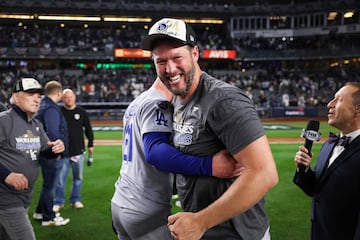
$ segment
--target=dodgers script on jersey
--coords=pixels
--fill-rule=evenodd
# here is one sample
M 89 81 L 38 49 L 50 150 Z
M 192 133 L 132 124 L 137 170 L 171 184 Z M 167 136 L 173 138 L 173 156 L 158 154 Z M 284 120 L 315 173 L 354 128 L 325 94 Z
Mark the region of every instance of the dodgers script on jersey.
M 173 141 L 175 146 L 185 152 L 193 155 L 204 156 L 211 156 L 220 150 L 225 148 L 232 154 L 236 153 L 244 148 L 248 144 L 264 135 L 264 130 L 253 104 L 245 92 L 236 87 L 214 78 L 203 72 L 197 90 L 189 101 L 183 104 L 177 100 L 174 101 L 174 112 L 173 123 L 174 137 Z M 176 180 L 178 190 L 184 210 L 193 212 L 198 211 L 206 207 L 220 197 L 232 183 L 234 179 L 221 179 L 213 177 L 198 177 L 181 175 L 177 175 Z M 237 239 L 260 239 L 264 233 L 269 224 L 266 215 L 263 201 L 260 201 L 257 205 L 243 214 L 231 219 L 232 224 L 224 223 L 217 227 L 227 229 L 228 226 L 235 226 L 236 231 L 231 232 L 231 227 L 229 233 L 229 237 L 234 237 Z M 259 231 L 253 231 L 243 226 L 249 225 L 259 227 Z M 216 227 L 206 233 L 217 231 Z
M 113 201 L 118 205 L 122 207 L 139 211 L 148 212 L 152 215 L 160 209 L 170 211 L 170 203 L 172 191 L 173 179 L 173 175 L 159 170 L 145 161 L 143 142 L 143 134 L 150 132 L 172 132 L 172 117 L 173 109 L 171 105 L 160 92 L 153 89 L 149 89 L 138 97 L 129 105 L 124 116 L 124 126 L 122 152 L 123 156 L 119 179 L 115 185 L 117 194 Z M 154 221 L 154 219 L 148 219 L 148 221 Z

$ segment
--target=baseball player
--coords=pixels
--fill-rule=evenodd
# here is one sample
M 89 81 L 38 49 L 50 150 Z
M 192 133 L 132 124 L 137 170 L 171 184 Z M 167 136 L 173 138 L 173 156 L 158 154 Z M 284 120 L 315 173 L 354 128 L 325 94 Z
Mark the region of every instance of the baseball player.
M 193 175 L 213 176 L 222 177 L 231 177 L 240 174 L 241 166 L 237 166 L 233 160 L 226 151 L 221 152 L 213 157 L 197 157 L 185 154 L 170 145 L 169 140 L 172 133 L 172 117 L 173 109 L 170 102 L 172 95 L 157 78 L 152 87 L 136 98 L 128 107 L 124 116 L 124 124 L 122 152 L 123 156 L 120 176 L 115 185 L 115 191 L 112 201 L 112 217 L 114 228 L 119 239 L 156 240 L 160 239 L 164 240 L 173 238 L 167 226 L 167 218 L 171 213 L 171 198 L 173 191 L 173 175 L 167 172 L 182 173 Z
M 173 142 L 176 147 L 186 153 L 206 157 L 226 148 L 234 158 L 238 162 L 244 167 L 243 173 L 238 177 L 233 179 L 221 179 L 210 177 L 191 176 L 186 174 L 177 174 L 176 183 L 181 202 L 185 212 L 178 213 L 169 217 L 169 228 L 174 238 L 187 240 L 196 239 L 250 239 L 255 240 L 270 239 L 269 226 L 269 221 L 265 210 L 264 197 L 267 192 L 278 183 L 278 177 L 276 167 L 263 127 L 252 102 L 243 90 L 214 78 L 201 70 L 198 63 L 199 53 L 195 34 L 192 28 L 182 20 L 165 18 L 156 22 L 150 29 L 148 35 L 143 39 L 142 44 L 143 49 L 150 50 L 158 77 L 176 97 L 174 101 L 173 127 L 174 131 Z

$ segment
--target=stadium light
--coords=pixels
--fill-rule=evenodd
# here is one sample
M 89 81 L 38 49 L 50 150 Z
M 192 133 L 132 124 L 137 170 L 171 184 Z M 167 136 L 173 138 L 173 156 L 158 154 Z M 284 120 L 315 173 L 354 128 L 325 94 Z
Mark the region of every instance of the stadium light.
M 150 18 L 146 18 L 130 17 L 122 17 L 108 16 L 104 16 L 103 19 L 104 21 L 121 22 L 150 22 L 153 20 Z
M 96 17 L 80 16 L 76 16 L 58 15 L 39 15 L 38 18 L 40 20 L 53 20 L 70 21 L 101 21 L 101 17 L 95 16 Z
M 33 15 L 29 15 L 17 14 L 0 14 L 0 18 L 7 19 L 31 19 L 31 20 L 35 18 Z
M 327 19 L 330 21 L 335 20 L 338 14 L 337 12 L 329 12 Z
M 207 24 L 223 24 L 224 22 L 224 20 L 218 19 L 185 19 L 187 18 L 183 19 L 182 20 L 188 23 Z
M 344 18 L 352 18 L 354 14 L 354 12 L 353 11 L 349 11 L 344 13 Z
M 102 21 L 107 22 L 128 22 L 126 23 L 134 22 L 132 23 L 141 22 L 150 23 L 154 20 L 152 18 L 140 17 L 129 17 L 125 16 L 121 17 L 115 16 L 91 16 L 69 15 L 37 15 L 39 16 L 20 14 L 0 14 L 0 18 L 9 19 L 30 19 L 32 20 L 36 18 L 39 20 L 56 21 L 89 21 L 98 22 Z M 224 24 L 224 20 L 220 19 L 206 19 L 208 18 L 202 19 L 184 18 L 183 20 L 188 23 L 199 24 L 220 24 L 218 25 Z

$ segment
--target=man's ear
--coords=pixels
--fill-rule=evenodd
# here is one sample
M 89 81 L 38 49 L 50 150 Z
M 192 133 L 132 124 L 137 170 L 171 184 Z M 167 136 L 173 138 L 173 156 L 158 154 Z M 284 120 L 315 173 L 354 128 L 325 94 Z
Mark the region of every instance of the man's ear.
M 355 117 L 360 120 L 360 104 L 356 104 L 355 107 Z
M 355 107 L 357 113 L 360 113 L 360 104 L 356 104 Z

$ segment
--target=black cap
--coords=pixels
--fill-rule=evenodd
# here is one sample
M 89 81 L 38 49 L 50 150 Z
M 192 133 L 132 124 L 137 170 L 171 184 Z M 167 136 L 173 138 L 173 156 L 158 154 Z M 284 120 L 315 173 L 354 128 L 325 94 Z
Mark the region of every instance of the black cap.
M 142 40 L 141 44 L 141 48 L 145 50 L 153 50 L 153 45 L 156 40 L 164 38 L 177 41 L 185 45 L 196 46 L 196 38 L 194 30 L 192 29 L 190 25 L 186 23 L 182 20 L 169 18 L 163 18 L 155 23 L 150 29 L 148 35 Z
M 16 81 L 13 87 L 13 91 L 14 93 L 19 92 L 23 92 L 38 93 L 43 94 L 44 92 L 44 91 L 41 85 L 36 79 L 32 78 L 23 78 L 21 79 Z

